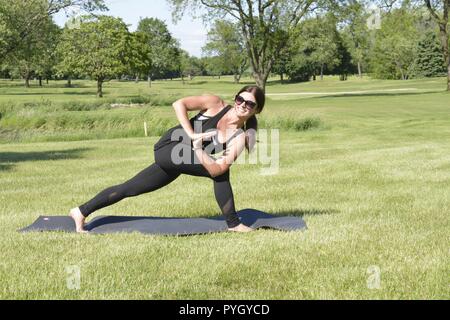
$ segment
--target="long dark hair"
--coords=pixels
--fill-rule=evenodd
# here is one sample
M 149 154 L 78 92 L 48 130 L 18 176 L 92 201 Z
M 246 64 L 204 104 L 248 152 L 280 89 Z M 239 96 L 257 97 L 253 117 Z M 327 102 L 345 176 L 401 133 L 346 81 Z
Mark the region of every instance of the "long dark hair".
M 245 147 L 250 153 L 256 143 L 256 132 L 258 127 L 258 123 L 257 119 L 255 115 L 254 115 L 245 121 L 244 129 L 246 132 L 246 142 Z M 238 95 L 243 92 L 248 92 L 253 94 L 256 100 L 257 105 L 256 107 L 257 109 L 256 114 L 261 113 L 264 107 L 265 103 L 265 94 L 264 90 L 259 87 L 255 85 L 249 85 L 244 87 L 237 93 Z M 254 132 L 250 131 L 254 129 Z

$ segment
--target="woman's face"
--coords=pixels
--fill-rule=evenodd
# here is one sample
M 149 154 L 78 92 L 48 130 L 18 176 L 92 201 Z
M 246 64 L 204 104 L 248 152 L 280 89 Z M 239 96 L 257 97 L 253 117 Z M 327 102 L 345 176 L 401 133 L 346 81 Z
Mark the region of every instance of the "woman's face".
M 243 117 L 248 118 L 255 114 L 256 114 L 257 109 L 257 105 L 256 100 L 253 94 L 249 92 L 242 92 L 236 96 L 234 107 L 237 115 L 240 117 Z

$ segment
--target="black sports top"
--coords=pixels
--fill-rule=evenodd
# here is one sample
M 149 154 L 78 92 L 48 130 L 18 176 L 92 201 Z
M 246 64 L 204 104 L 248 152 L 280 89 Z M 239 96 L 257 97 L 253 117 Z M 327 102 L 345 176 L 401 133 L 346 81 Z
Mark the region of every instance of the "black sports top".
M 212 117 L 205 116 L 201 113 L 199 113 L 190 119 L 191 125 L 195 133 L 203 133 L 212 129 L 217 129 L 217 123 L 233 106 L 228 105 Z M 154 151 L 155 151 L 165 146 L 171 145 L 173 146 L 181 142 L 188 144 L 192 147 L 192 142 L 181 125 L 179 125 L 168 130 L 154 146 Z M 226 149 L 227 142 L 229 142 L 234 136 L 230 137 L 225 143 L 221 144 L 218 141 L 218 135 L 213 136 L 211 141 L 203 141 L 203 149 L 209 153 L 213 154 L 218 153 Z M 213 146 L 209 145 L 213 142 Z

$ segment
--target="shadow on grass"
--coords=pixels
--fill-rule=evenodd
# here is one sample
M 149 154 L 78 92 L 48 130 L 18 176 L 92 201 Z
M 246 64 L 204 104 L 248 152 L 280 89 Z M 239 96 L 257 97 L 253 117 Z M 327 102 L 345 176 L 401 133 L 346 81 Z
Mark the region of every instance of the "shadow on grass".
M 31 92 L 23 93 L 25 92 L 15 93 L 6 93 L 3 95 L 12 96 L 28 96 L 32 95 L 36 96 L 45 95 L 93 95 L 95 96 L 96 95 L 96 91 L 91 91 L 75 92 L 71 92 L 65 91 L 63 92 Z
M 315 99 L 334 98 L 338 98 L 359 97 L 386 97 L 407 96 L 427 95 L 431 94 L 442 93 L 445 91 L 431 91 L 429 92 L 395 92 L 373 93 L 346 93 L 320 96 L 310 97 L 310 99 Z
M 336 214 L 340 212 L 338 210 L 332 209 L 298 209 L 294 210 L 284 210 L 268 212 L 270 214 L 272 214 L 278 216 L 291 216 L 302 217 L 306 215 L 308 216 L 315 215 L 325 215 Z
M 49 82 L 49 84 L 46 84 L 44 80 L 42 86 L 40 86 L 36 83 L 30 83 L 30 87 L 27 88 L 24 83 L 12 82 L 14 83 L 8 83 L 8 81 L 2 81 L 0 78 L 0 83 L 3 89 L 4 88 L 22 88 L 26 90 L 41 89 L 62 88 L 86 88 L 90 87 L 84 84 L 76 83 L 72 83 L 70 87 L 69 85 L 68 87 L 67 82 L 61 83 Z
M 74 159 L 78 159 L 82 157 L 82 153 L 87 151 L 92 148 L 76 148 L 78 149 L 60 150 L 49 151 L 39 152 L 0 152 L 0 171 L 9 170 L 13 167 L 15 163 L 31 161 L 38 161 L 59 160 Z

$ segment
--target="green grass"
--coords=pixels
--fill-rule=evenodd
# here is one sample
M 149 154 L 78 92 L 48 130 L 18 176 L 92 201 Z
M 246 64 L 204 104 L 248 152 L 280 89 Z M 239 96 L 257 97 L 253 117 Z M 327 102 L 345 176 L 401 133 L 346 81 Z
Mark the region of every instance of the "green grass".
M 110 299 L 269 299 L 445 299 L 450 296 L 449 275 L 450 211 L 450 95 L 439 90 L 445 87 L 444 78 L 422 81 L 385 81 L 350 79 L 347 83 L 328 78 L 322 82 L 280 85 L 273 80 L 267 88 L 268 93 L 297 92 L 324 92 L 328 95 L 269 96 L 266 108 L 260 116 L 261 128 L 280 128 L 280 166 L 278 174 L 270 176 L 259 175 L 261 165 L 234 165 L 230 171 L 237 209 L 250 207 L 276 214 L 302 216 L 308 225 L 308 230 L 301 232 L 256 231 L 249 234 L 222 233 L 187 237 L 146 236 L 139 234 L 84 235 L 60 233 L 39 233 L 21 234 L 16 231 L 34 221 L 38 215 L 60 215 L 89 199 L 104 188 L 124 181 L 153 162 L 152 147 L 158 136 L 123 138 L 131 129 L 121 131 L 112 125 L 111 133 L 76 127 L 90 117 L 99 119 L 95 126 L 122 121 L 124 129 L 129 122 L 166 120 L 169 126 L 174 115 L 170 107 L 150 105 L 115 109 L 99 107 L 75 111 L 64 110 L 61 106 L 71 101 L 90 104 L 94 83 L 84 82 L 72 91 L 62 86 L 25 89 L 2 81 L 0 104 L 11 100 L 10 92 L 18 95 L 15 102 L 21 105 L 41 99 L 42 93 L 49 92 L 45 98 L 55 105 L 57 110 L 46 109 L 39 104 L 38 111 L 51 118 L 58 114 L 71 117 L 63 129 L 27 129 L 37 135 L 36 141 L 25 136 L 0 145 L 0 233 L 2 248 L 0 263 L 0 298 L 5 299 Z M 198 177 L 182 176 L 168 186 L 152 193 L 124 200 L 95 214 L 107 215 L 187 217 L 207 217 L 219 214 L 210 180 Z M 228 101 L 239 87 L 225 80 L 194 80 L 194 84 L 164 81 L 154 83 L 153 92 L 144 92 L 147 84 L 111 83 L 106 85 L 106 99 L 159 95 L 164 102 L 166 98 L 208 92 L 220 93 Z M 81 273 L 80 290 L 69 290 L 67 284 L 69 266 L 79 266 Z M 367 286 L 371 266 L 377 266 L 381 273 L 381 288 L 372 290 Z M 372 91 L 358 94 L 329 94 L 329 92 Z M 61 130 L 73 130 L 73 135 L 66 139 Z M 387 91 L 400 88 L 415 88 L 414 91 Z M 43 141 L 46 134 L 54 141 Z

